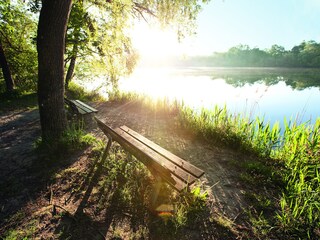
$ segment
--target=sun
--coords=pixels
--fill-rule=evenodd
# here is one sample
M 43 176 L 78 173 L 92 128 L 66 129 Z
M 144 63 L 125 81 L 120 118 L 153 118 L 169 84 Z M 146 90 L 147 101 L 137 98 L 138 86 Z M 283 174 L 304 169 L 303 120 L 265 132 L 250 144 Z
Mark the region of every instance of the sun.
M 133 47 L 138 50 L 139 54 L 141 58 L 151 58 L 155 59 L 157 58 L 161 59 L 169 57 L 178 56 L 184 53 L 185 48 L 184 44 L 178 42 L 177 34 L 171 29 L 163 29 L 157 26 L 152 26 L 145 23 L 139 22 L 141 23 L 136 24 L 132 31 L 132 39 Z

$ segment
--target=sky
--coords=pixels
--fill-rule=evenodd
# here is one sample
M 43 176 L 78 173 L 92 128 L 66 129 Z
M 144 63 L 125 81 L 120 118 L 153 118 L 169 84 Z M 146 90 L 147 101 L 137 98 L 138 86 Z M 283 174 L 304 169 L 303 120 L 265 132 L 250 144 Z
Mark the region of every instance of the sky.
M 241 44 L 245 44 L 262 49 L 270 48 L 274 43 L 282 46 L 289 50 L 294 46 L 299 44 L 304 40 L 314 40 L 320 43 L 320 0 L 212 0 L 209 4 L 204 5 L 201 13 L 199 14 L 197 22 L 198 27 L 196 36 L 191 37 L 187 37 L 182 44 L 178 43 L 176 35 L 172 30 L 162 30 L 154 26 L 149 26 L 144 23 L 138 23 L 134 29 L 133 38 L 133 43 L 142 56 L 153 56 L 163 57 L 175 55 L 209 55 L 215 52 L 227 51 L 231 47 Z

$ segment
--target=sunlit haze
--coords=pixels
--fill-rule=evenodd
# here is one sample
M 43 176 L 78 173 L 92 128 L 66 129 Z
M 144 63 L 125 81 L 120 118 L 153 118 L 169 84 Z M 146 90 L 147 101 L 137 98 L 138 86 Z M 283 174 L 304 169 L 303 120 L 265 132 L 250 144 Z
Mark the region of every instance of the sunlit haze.
M 265 117 L 265 121 L 271 121 L 272 124 L 284 118 L 295 118 L 300 122 L 310 121 L 314 122 L 316 118 L 320 114 L 318 104 L 320 100 L 319 89 L 316 87 L 311 87 L 301 90 L 292 88 L 283 81 L 274 84 L 268 85 L 262 81 L 257 81 L 251 84 L 241 84 L 241 88 L 227 83 L 225 78 L 212 77 L 219 72 L 226 76 L 233 72 L 240 72 L 235 79 L 241 79 L 241 71 L 243 75 L 246 70 L 233 69 L 231 72 L 226 69 L 208 68 L 200 68 L 141 68 L 137 69 L 130 78 L 120 82 L 121 89 L 126 92 L 135 92 L 141 94 L 146 94 L 154 99 L 166 99 L 169 101 L 177 100 L 194 109 L 213 109 L 215 105 L 222 107 L 226 104 L 229 110 L 234 113 L 239 113 L 246 115 Z M 269 79 L 271 70 L 269 68 L 270 72 L 263 77 L 259 76 L 255 79 Z M 245 76 L 250 80 L 250 74 Z M 298 76 L 299 71 L 293 73 Z M 232 76 L 229 80 L 233 79 Z
M 155 55 L 161 57 L 167 56 L 173 54 L 179 54 L 183 52 L 183 44 L 178 43 L 176 34 L 173 30 L 169 29 L 162 29 L 156 26 L 151 26 L 144 22 L 140 22 L 135 28 L 133 35 L 134 47 L 138 49 L 140 54 L 144 56 L 153 56 Z
M 320 0 L 285 0 L 281 1 L 275 0 L 264 1 L 260 0 L 256 1 L 250 0 L 215 0 L 203 6 L 203 11 L 199 14 L 198 21 L 197 36 L 188 37 L 179 45 L 176 34 L 171 30 L 162 30 L 158 27 L 150 26 L 143 22 L 136 25 L 133 32 L 133 42 L 143 59 L 157 58 L 160 60 L 170 56 L 193 55 L 209 55 L 216 51 L 226 51 L 230 48 L 239 44 L 247 44 L 251 47 L 258 47 L 262 49 L 270 48 L 273 44 L 277 44 L 289 49 L 305 40 L 311 40 L 320 41 Z

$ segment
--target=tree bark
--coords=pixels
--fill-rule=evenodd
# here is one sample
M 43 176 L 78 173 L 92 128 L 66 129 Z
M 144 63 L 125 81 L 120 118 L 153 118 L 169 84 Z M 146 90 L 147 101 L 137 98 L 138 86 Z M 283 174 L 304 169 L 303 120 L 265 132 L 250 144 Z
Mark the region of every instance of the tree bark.
M 11 75 L 10 69 L 7 62 L 2 45 L 1 41 L 0 44 L 0 65 L 2 69 L 3 75 L 6 85 L 6 91 L 9 92 L 13 92 L 14 88 L 14 82 Z
M 67 123 L 64 105 L 64 60 L 65 38 L 67 24 L 71 8 L 72 0 L 43 0 L 39 20 L 37 38 L 38 64 L 38 98 L 42 136 L 43 141 L 46 142 L 58 140 L 66 129 Z

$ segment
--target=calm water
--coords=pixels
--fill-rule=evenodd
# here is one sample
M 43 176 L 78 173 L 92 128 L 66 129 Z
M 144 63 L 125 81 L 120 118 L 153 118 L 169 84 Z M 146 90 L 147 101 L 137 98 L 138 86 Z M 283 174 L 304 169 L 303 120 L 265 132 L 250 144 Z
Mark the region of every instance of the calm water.
M 199 109 L 203 107 L 209 109 L 217 105 L 223 107 L 225 104 L 229 110 L 235 113 L 240 113 L 247 114 L 252 117 L 259 116 L 272 123 L 279 121 L 282 123 L 284 118 L 291 119 L 295 119 L 300 123 L 309 121 L 313 124 L 320 115 L 320 70 L 296 69 L 281 69 L 233 68 L 177 68 L 173 69 L 165 68 L 160 69 L 137 69 L 135 73 L 129 78 L 121 81 L 120 88 L 125 91 L 132 91 L 149 95 L 155 98 L 159 98 L 166 97 L 170 99 L 182 100 L 192 108 Z

